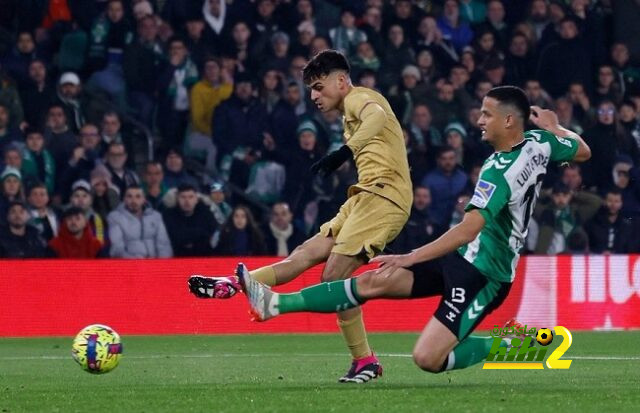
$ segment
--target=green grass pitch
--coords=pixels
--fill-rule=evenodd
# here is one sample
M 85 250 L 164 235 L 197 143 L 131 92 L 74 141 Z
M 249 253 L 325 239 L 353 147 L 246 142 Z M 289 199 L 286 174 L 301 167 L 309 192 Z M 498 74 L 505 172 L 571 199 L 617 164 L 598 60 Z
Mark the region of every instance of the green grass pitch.
M 370 342 L 379 355 L 385 369 L 383 378 L 364 385 L 340 384 L 335 381 L 347 368 L 350 361 L 339 335 L 156 336 L 123 336 L 124 355 L 118 368 L 109 374 L 96 376 L 83 372 L 70 356 L 71 338 L 0 339 L 0 412 L 44 411 L 77 412 L 206 412 L 443 412 L 550 411 L 573 412 L 640 411 L 640 331 L 599 333 L 574 333 L 572 346 L 563 358 L 573 360 L 570 370 L 482 370 L 480 365 L 464 370 L 435 375 L 422 372 L 415 367 L 409 355 L 416 338 L 416 334 L 370 334 Z

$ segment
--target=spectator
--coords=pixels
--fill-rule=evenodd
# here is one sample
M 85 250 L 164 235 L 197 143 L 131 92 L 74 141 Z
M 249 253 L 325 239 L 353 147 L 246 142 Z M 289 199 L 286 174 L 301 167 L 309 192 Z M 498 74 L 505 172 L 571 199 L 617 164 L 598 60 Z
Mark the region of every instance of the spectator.
M 515 33 L 510 40 L 505 59 L 505 83 L 519 86 L 523 86 L 526 79 L 531 79 L 534 73 L 535 62 L 529 48 L 529 44 L 525 36 L 520 33 Z M 492 3 L 499 3 L 499 1 L 495 1 Z
M 28 80 L 24 86 L 20 91 L 20 96 L 24 111 L 25 122 L 30 126 L 36 128 L 43 128 L 44 126 L 47 109 L 53 104 L 56 98 L 55 86 L 51 85 L 48 79 L 48 72 L 44 60 L 36 59 L 30 62 L 28 66 Z
M 71 156 L 67 163 L 62 165 L 56 165 L 56 167 L 64 167 L 63 171 L 57 187 L 64 199 L 67 199 L 71 185 L 78 179 L 90 180 L 90 174 L 100 161 L 106 149 L 101 145 L 102 141 L 98 128 L 93 123 L 85 123 L 80 130 L 80 146 L 75 147 Z
M 422 148 L 422 152 L 429 152 L 430 149 L 437 147 L 443 144 L 443 138 L 439 130 L 432 125 L 432 118 L 431 111 L 428 105 L 424 103 L 414 105 L 412 118 L 409 129 L 415 138 L 418 148 Z
M 480 69 L 481 69 L 487 79 L 491 82 L 494 87 L 503 85 L 506 72 L 505 66 L 503 60 L 497 57 L 493 57 L 488 59 Z
M 202 79 L 195 84 L 191 90 L 190 96 L 191 120 L 191 132 L 188 137 L 187 146 L 190 152 L 196 152 L 203 151 L 206 155 L 205 167 L 211 174 L 217 171 L 216 162 L 217 150 L 213 144 L 212 137 L 212 121 L 215 110 L 222 102 L 230 97 L 233 90 L 233 79 L 226 70 L 222 69 L 220 59 L 208 58 L 204 62 Z
M 640 216 L 640 195 L 639 172 L 634 166 L 633 162 L 629 156 L 625 155 L 619 155 L 613 167 L 613 178 L 614 188 L 618 190 L 622 196 L 623 206 L 620 212 L 624 218 L 636 218 Z
M 120 63 L 123 51 L 133 40 L 133 33 L 132 28 L 128 19 L 125 15 L 123 0 L 109 0 L 104 14 L 99 16 L 94 22 L 90 31 L 89 45 L 87 53 L 88 65 L 92 72 L 101 71 L 111 65 Z M 109 86 L 105 83 L 99 82 L 101 86 Z M 115 80 L 113 77 L 108 80 Z
M 388 87 L 396 83 L 399 75 L 405 66 L 413 64 L 415 59 L 414 53 L 407 40 L 402 26 L 398 25 L 393 25 L 389 27 L 387 41 L 385 44 L 382 56 L 382 64 L 379 76 L 380 83 L 384 87 Z
M 585 129 L 591 126 L 596 114 L 596 110 L 592 106 L 583 84 L 579 82 L 572 82 L 569 86 L 567 96 L 573 106 L 573 113 L 576 119 L 580 124 Z
M 264 65 L 266 67 L 275 70 L 282 74 L 287 72 L 290 64 L 289 50 L 290 42 L 289 36 L 285 32 L 279 31 L 271 35 L 269 53 L 265 56 Z
M 22 165 L 21 172 L 25 182 L 36 181 L 43 182 L 50 194 L 53 194 L 55 189 L 56 167 L 54 159 L 48 150 L 44 148 L 44 138 L 43 134 L 39 129 L 33 128 L 29 128 L 26 132 L 26 147 L 22 153 Z
M 113 211 L 108 216 L 109 239 L 111 243 L 110 256 L 114 258 L 169 258 L 173 256 L 173 252 L 162 217 L 158 212 L 147 206 L 143 190 L 138 186 L 130 186 L 125 190 L 123 202 Z
M 442 32 L 445 39 L 450 39 L 453 45 L 459 53 L 466 46 L 470 44 L 473 36 L 473 32 L 468 24 L 460 19 L 460 13 L 458 0 L 445 0 L 443 14 L 438 20 L 438 26 Z
M 162 135 L 165 148 L 182 144 L 189 117 L 189 100 L 188 91 L 198 80 L 198 70 L 195 64 L 189 57 L 189 52 L 185 45 L 185 41 L 175 36 L 169 42 L 169 63 L 159 76 L 157 90 L 159 98 L 157 117 L 157 125 Z
M 497 47 L 495 36 L 491 30 L 486 30 L 483 32 L 478 33 L 473 42 L 473 48 L 478 66 L 484 67 L 487 62 L 492 59 L 504 59 L 504 53 Z
M 24 115 L 22 103 L 16 87 L 13 81 L 2 72 L 0 67 L 0 106 L 3 106 L 7 110 L 8 114 L 7 113 L 8 119 L 12 122 L 7 126 L 14 128 L 23 127 L 22 123 L 24 119 Z
M 433 16 L 425 16 L 420 21 L 418 28 L 418 36 L 415 43 L 415 47 L 429 51 L 433 55 L 433 59 L 436 64 L 437 71 L 441 73 L 447 73 L 453 65 L 457 63 L 460 59 L 460 55 L 453 44 L 450 36 L 444 36 L 436 20 Z
M 594 216 L 602 205 L 602 200 L 599 195 L 584 188 L 582 174 L 582 170 L 580 165 L 576 163 L 571 163 L 562 169 L 561 182 L 569 188 L 572 192 L 571 203 L 571 207 L 576 211 L 581 222 L 586 222 Z M 543 197 L 540 201 L 544 201 Z
M 22 135 L 19 129 L 11 126 L 10 119 L 10 114 L 9 109 L 7 106 L 0 102 L 0 150 L 3 154 L 5 149 L 8 145 L 13 145 L 16 143 L 21 144 L 23 140 Z
M 196 179 L 188 173 L 184 165 L 184 159 L 180 150 L 176 148 L 172 148 L 168 152 L 165 158 L 163 183 L 166 187 L 168 189 L 176 188 L 182 184 L 186 184 L 187 183 L 197 188 L 198 184 Z
M 231 38 L 224 48 L 223 54 L 234 60 L 237 67 L 237 72 L 254 73 L 257 69 L 257 64 L 256 60 L 259 61 L 258 57 L 254 56 L 254 50 L 258 50 L 263 51 L 266 47 L 266 40 L 261 47 L 254 44 L 252 35 L 252 31 L 246 20 L 241 20 L 234 23 L 231 33 Z M 266 52 L 261 58 L 266 59 Z
M 62 172 L 69 161 L 74 150 L 78 146 L 78 141 L 74 133 L 70 129 L 67 122 L 67 116 L 62 105 L 54 104 L 49 109 L 47 115 L 46 128 L 44 136 L 47 150 L 49 151 L 54 159 L 57 168 L 56 168 L 58 175 Z
M 622 88 L 622 92 L 627 95 L 640 93 L 640 68 L 636 65 L 630 64 L 630 59 L 628 46 L 625 43 L 617 42 L 611 46 L 611 60 L 616 73 L 616 77 Z
M 531 25 L 534 30 L 535 38 L 539 40 L 542 38 L 542 34 L 545 29 L 549 24 L 550 20 L 548 3 L 544 0 L 532 0 L 529 6 L 528 17 L 526 22 Z
M 202 35 L 204 43 L 212 45 L 221 44 L 224 40 L 225 28 L 228 30 L 227 24 L 229 21 L 227 13 L 227 2 L 220 0 L 205 0 L 202 5 L 202 14 L 206 23 Z
M 539 80 L 535 79 L 527 79 L 524 85 L 524 89 L 531 104 L 545 108 L 553 108 L 553 101 L 546 91 L 542 88 Z
M 21 149 L 17 145 L 13 145 L 5 148 L 3 156 L 2 165 L 3 170 L 5 166 L 9 166 L 21 171 L 22 167 L 22 162 Z
M 266 108 L 257 98 L 253 97 L 254 90 L 252 80 L 247 74 L 240 73 L 235 77 L 234 93 L 232 97 L 224 101 L 214 112 L 212 129 L 214 142 L 219 150 L 219 157 L 232 154 L 239 146 L 257 148 L 262 147 L 263 133 L 267 131 L 268 119 Z
M 128 153 L 133 153 L 133 142 L 131 138 L 122 133 L 122 122 L 119 114 L 114 111 L 107 111 L 102 115 L 101 134 L 101 144 L 100 153 L 105 153 L 111 143 L 116 142 L 124 145 Z M 128 163 L 132 166 L 133 162 L 133 159 L 127 158 Z
M 93 201 L 93 208 L 105 221 L 110 212 L 115 209 L 120 201 L 121 193 L 119 189 L 112 183 L 111 178 L 112 176 L 108 169 L 103 165 L 97 165 L 92 171 L 90 175 L 90 182 L 94 198 Z
M 268 114 L 271 114 L 275 105 L 282 99 L 283 83 L 283 73 L 273 68 L 268 68 L 262 72 L 258 94 L 260 100 L 266 109 Z
M 120 194 L 124 194 L 126 188 L 133 185 L 138 185 L 140 182 L 139 178 L 135 172 L 125 166 L 127 161 L 128 154 L 123 143 L 113 142 L 109 144 L 105 157 L 106 160 L 105 165 L 111 176 L 111 180 L 113 184 L 118 189 Z
M 462 106 L 455 94 L 454 86 L 448 81 L 441 81 L 437 87 L 437 94 L 427 102 L 433 116 L 433 126 L 442 131 L 448 123 L 464 119 Z
M 227 220 L 231 216 L 232 210 L 231 206 L 225 201 L 225 196 L 224 187 L 222 183 L 218 182 L 213 182 L 210 186 L 210 198 L 211 202 L 210 209 L 219 227 L 221 227 Z
M 422 182 L 422 186 L 429 188 L 433 197 L 429 212 L 434 222 L 440 226 L 445 226 L 448 222 L 455 205 L 458 196 L 466 186 L 468 177 L 461 169 L 457 167 L 455 149 L 445 146 L 440 149 L 437 159 L 437 165 L 436 169 L 426 175 Z
M 391 87 L 388 93 L 388 97 L 392 108 L 397 115 L 401 124 L 407 124 L 411 119 L 414 105 L 424 100 L 424 96 L 427 94 L 428 88 L 421 80 L 421 74 L 419 69 L 413 65 L 408 65 L 401 71 L 401 78 L 398 84 Z
M 623 205 L 622 195 L 618 189 L 609 189 L 606 194 L 604 206 L 596 216 L 591 221 L 587 223 L 587 227 L 589 238 L 590 251 L 597 254 L 604 253 L 624 254 L 638 252 L 637 243 L 635 233 L 636 230 L 629 219 L 624 218 L 621 212 Z
M 538 221 L 538 226 L 539 230 L 534 250 L 536 254 L 546 254 L 555 255 L 566 251 L 569 237 L 575 232 L 580 232 L 585 231 L 580 227 L 581 221 L 575 209 L 571 207 L 572 193 L 568 186 L 560 182 L 553 187 L 551 205 L 542 212 Z M 532 234 L 536 233 L 535 229 Z
M 357 44 L 355 55 L 351 60 L 351 66 L 354 76 L 358 76 L 362 71 L 368 69 L 377 72 L 380 68 L 381 62 L 372 45 L 368 41 L 364 41 Z
M 199 256 L 203 257 L 212 255 L 216 231 L 218 226 L 211 211 L 203 202 L 199 200 L 196 188 L 188 183 L 183 183 L 177 187 L 177 205 L 164 211 L 163 218 L 175 257 Z
M 618 123 L 616 117 L 616 111 L 614 103 L 610 101 L 603 101 L 598 106 L 598 113 L 597 124 L 592 128 L 587 130 L 584 135 L 584 138 L 592 150 L 593 155 L 591 159 L 585 163 L 585 171 L 589 172 L 584 176 L 587 186 L 595 186 L 601 190 L 609 187 L 613 185 L 611 173 L 617 154 L 629 154 L 634 162 L 638 162 L 638 149 L 636 144 L 623 128 Z
M 357 45 L 367 40 L 366 34 L 355 26 L 355 16 L 352 10 L 348 8 L 343 8 L 341 12 L 341 22 L 340 26 L 332 28 L 329 32 L 329 34 L 333 47 L 348 56 L 352 56 L 355 54 Z
M 573 131 L 578 134 L 582 135 L 584 131 L 582 126 L 574 116 L 573 111 L 573 106 L 568 98 L 564 97 L 561 97 L 555 100 L 555 111 L 558 116 L 559 124 L 568 129 Z
M 631 100 L 625 100 L 619 105 L 618 109 L 619 117 L 621 125 L 623 126 L 628 135 L 632 137 L 637 147 L 640 147 L 640 118 L 637 113 L 636 104 Z
M 311 42 L 316 34 L 316 29 L 313 23 L 309 21 L 303 21 L 298 25 L 297 30 L 297 37 L 291 46 L 290 50 L 290 54 L 292 55 L 309 56 Z
M 468 140 L 467 132 L 464 127 L 460 122 L 452 122 L 447 125 L 444 130 L 446 145 L 452 148 L 456 155 L 456 163 L 460 166 L 462 166 L 464 170 L 470 170 L 472 166 L 478 161 L 476 154 L 477 151 L 474 146 L 473 143 Z
M 59 224 L 58 217 L 55 211 L 49 207 L 49 195 L 46 186 L 41 183 L 34 183 L 28 190 L 27 203 L 28 201 L 30 216 L 30 224 L 37 229 L 39 234 L 45 241 L 49 241 L 58 234 L 59 228 Z
M 6 214 L 3 218 L 8 224 L 5 226 L 0 227 L 0 257 L 21 259 L 30 258 L 40 258 L 45 257 L 47 253 L 44 240 L 40 237 L 37 230 L 27 224 L 29 219 L 28 211 L 25 205 L 18 201 L 12 201 L 5 210 Z
M 93 234 L 88 224 L 87 218 L 84 211 L 80 208 L 74 207 L 69 207 L 63 212 L 62 219 L 62 223 L 59 235 L 49 242 L 49 246 L 54 253 L 58 258 L 73 259 L 88 259 L 108 256 L 104 248 L 104 244 Z
M 362 23 L 359 28 L 365 35 L 368 41 L 373 47 L 377 55 L 381 54 L 383 50 L 383 39 L 382 10 L 377 7 L 369 6 L 366 10 L 362 19 Z
M 552 97 L 556 98 L 566 92 L 571 82 L 580 82 L 586 85 L 590 85 L 591 75 L 591 60 L 586 46 L 580 37 L 576 22 L 571 18 L 565 18 L 560 25 L 560 39 L 550 44 L 540 52 L 538 64 L 537 77 L 545 90 L 549 92 Z
M 247 207 L 241 205 L 235 207 L 232 214 L 222 228 L 220 236 L 220 241 L 216 249 L 216 254 L 224 256 L 250 256 L 263 255 L 267 252 L 263 234 L 262 233 L 254 220 L 253 215 Z
M 296 144 L 296 129 L 298 125 L 298 108 L 303 98 L 303 93 L 298 84 L 294 81 L 290 81 L 287 86 L 285 91 L 284 98 L 278 101 L 270 115 L 270 129 L 273 133 L 273 137 L 277 146 L 282 148 L 291 147 Z
M 74 182 L 71 188 L 70 205 L 71 207 L 80 208 L 84 213 L 89 227 L 93 236 L 99 240 L 104 245 L 106 245 L 108 238 L 108 232 L 106 226 L 106 221 L 97 213 L 93 210 L 93 198 L 92 189 L 90 183 L 85 180 L 79 180 Z
M 414 7 L 413 2 L 409 0 L 398 0 L 394 2 L 392 10 L 385 17 L 385 26 L 389 27 L 393 25 L 399 25 L 403 30 L 408 39 L 413 40 L 417 37 L 416 30 L 420 18 L 423 14 L 422 10 L 418 7 Z
M 506 48 L 509 34 L 509 28 L 505 20 L 505 9 L 501 0 L 488 0 L 486 7 L 486 17 L 484 21 L 475 27 L 474 31 L 480 32 L 484 30 L 491 30 L 496 38 L 497 42 L 502 49 Z
M 145 16 L 137 22 L 138 39 L 125 47 L 123 55 L 123 67 L 124 79 L 128 90 L 130 107 L 134 108 L 138 119 L 148 126 L 152 126 L 152 116 L 156 103 L 154 98 L 156 94 L 156 88 L 161 70 L 166 63 L 162 44 L 158 37 L 158 23 L 155 16 Z
M 28 71 L 29 63 L 33 60 L 37 58 L 36 45 L 32 34 L 28 31 L 22 31 L 17 34 L 15 47 L 1 60 L 2 66 L 10 77 L 16 82 L 19 89 L 22 89 L 29 81 Z
M 142 187 L 143 187 L 147 201 L 153 209 L 160 211 L 163 205 L 163 198 L 170 188 L 164 183 L 164 170 L 161 162 L 157 161 L 150 161 L 145 164 Z
M 424 49 L 417 53 L 416 60 L 416 64 L 420 72 L 422 80 L 426 84 L 432 84 L 435 80 L 439 74 L 437 66 L 432 53 L 429 49 Z
M 65 115 L 65 122 L 72 133 L 77 133 L 81 127 L 85 122 L 84 105 L 82 94 L 82 89 L 80 79 L 76 73 L 72 72 L 64 72 L 61 76 L 58 82 L 57 97 L 54 103 L 55 107 L 61 107 Z
M 7 215 L 8 208 L 10 203 L 15 201 L 20 202 L 24 202 L 24 194 L 22 186 L 21 175 L 20 171 L 7 165 L 0 176 L 1 191 L 0 194 L 0 224 L 4 223 Z
M 268 225 L 264 232 L 266 240 L 267 253 L 271 255 L 283 257 L 289 256 L 297 246 L 303 243 L 306 239 L 305 234 L 292 224 L 293 216 L 288 204 L 285 202 L 277 202 L 272 206 L 271 213 L 271 217 Z
M 595 100 L 596 103 L 604 100 L 609 100 L 615 103 L 616 105 L 621 103 L 623 96 L 622 88 L 616 81 L 614 70 L 611 65 L 601 65 L 598 69 L 598 73 L 597 82 L 594 94 Z
M 431 192 L 427 187 L 416 185 L 414 188 L 414 195 L 412 209 L 408 221 L 396 239 L 389 247 L 395 253 L 407 253 L 436 239 L 443 232 L 440 226 L 434 222 L 429 213 L 429 209 L 432 201 Z

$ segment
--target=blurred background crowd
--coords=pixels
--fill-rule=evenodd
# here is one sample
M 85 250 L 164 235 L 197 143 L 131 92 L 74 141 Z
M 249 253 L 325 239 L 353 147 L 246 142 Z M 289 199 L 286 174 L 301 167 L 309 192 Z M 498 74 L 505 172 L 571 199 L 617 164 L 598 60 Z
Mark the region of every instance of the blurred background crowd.
M 357 176 L 353 163 L 347 163 L 325 180 L 310 174 L 309 165 L 343 144 L 341 115 L 337 112 L 320 113 L 310 101 L 300 73 L 309 58 L 325 48 L 340 49 L 351 61 L 353 83 L 378 90 L 387 97 L 403 127 L 414 189 L 414 203 L 409 223 L 389 248 L 394 252 L 405 252 L 429 242 L 460 221 L 484 160 L 492 152 L 476 125 L 483 96 L 493 86 L 508 84 L 521 86 L 534 104 L 557 111 L 561 124 L 584 136 L 594 155 L 588 163 L 558 165 L 546 176 L 542 195 L 535 210 L 525 252 L 541 254 L 640 252 L 638 217 L 640 213 L 640 4 L 638 0 L 391 0 L 0 0 L 0 257 L 62 257 L 66 258 L 270 255 L 285 256 L 335 214 Z

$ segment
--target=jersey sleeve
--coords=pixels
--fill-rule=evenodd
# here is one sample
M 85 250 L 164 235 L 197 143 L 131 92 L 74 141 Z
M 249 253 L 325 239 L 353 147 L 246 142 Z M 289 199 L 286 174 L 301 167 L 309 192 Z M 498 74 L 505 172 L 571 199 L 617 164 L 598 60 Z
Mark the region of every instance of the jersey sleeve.
M 510 196 L 510 190 L 502 174 L 493 168 L 482 170 L 479 179 L 475 187 L 473 195 L 470 201 L 465 208 L 467 212 L 477 208 L 486 220 L 495 218 L 502 209 L 508 203 Z
M 543 130 L 536 130 L 529 132 L 535 139 L 542 143 L 548 143 L 551 148 L 550 160 L 560 162 L 572 160 L 577 152 L 579 144 L 577 140 L 568 138 L 559 137 L 549 131 Z

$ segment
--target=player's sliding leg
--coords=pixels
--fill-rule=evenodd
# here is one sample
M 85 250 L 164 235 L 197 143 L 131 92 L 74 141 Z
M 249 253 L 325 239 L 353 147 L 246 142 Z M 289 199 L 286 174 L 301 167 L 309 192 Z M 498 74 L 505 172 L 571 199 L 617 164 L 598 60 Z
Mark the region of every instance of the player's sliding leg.
M 285 259 L 277 263 L 256 269 L 250 272 L 254 278 L 264 284 L 270 286 L 283 284 L 293 279 L 306 270 L 326 260 L 334 244 L 334 238 L 318 234 L 299 246 Z M 236 275 L 226 276 L 214 276 L 192 275 L 188 282 L 190 291 L 199 298 L 230 298 L 242 289 Z
M 296 312 L 307 312 L 334 313 L 341 309 L 348 309 L 357 307 L 369 300 L 377 298 L 410 298 L 412 290 L 413 275 L 409 270 L 401 268 L 388 277 L 382 277 L 376 274 L 374 270 L 365 272 L 357 277 L 348 279 L 323 283 L 312 286 L 295 293 L 282 294 L 274 292 L 267 286 L 258 282 L 251 277 L 244 277 L 247 288 L 246 292 L 253 312 L 257 321 L 265 321 L 281 314 Z
M 437 318 L 433 317 L 424 329 L 413 350 L 413 359 L 417 366 L 426 371 L 435 373 L 469 367 L 485 360 L 494 342 L 494 337 L 469 336 L 459 342 L 457 337 Z M 508 340 L 503 340 L 501 346 L 508 347 Z

